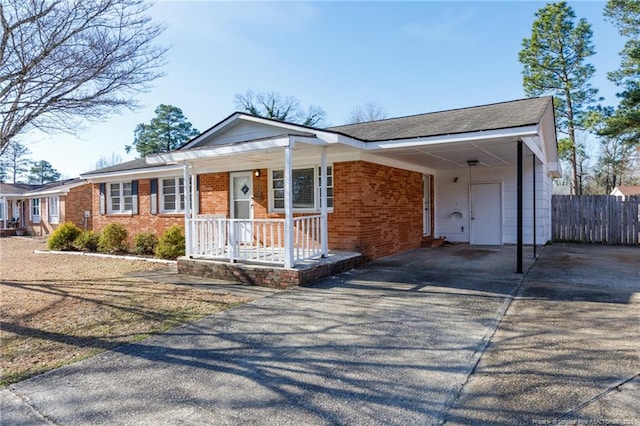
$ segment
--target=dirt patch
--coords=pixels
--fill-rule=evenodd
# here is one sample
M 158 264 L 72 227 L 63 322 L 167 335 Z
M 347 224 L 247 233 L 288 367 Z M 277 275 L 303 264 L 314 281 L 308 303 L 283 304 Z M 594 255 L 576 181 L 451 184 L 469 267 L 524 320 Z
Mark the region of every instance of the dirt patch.
M 0 287 L 2 296 L 0 302 L 0 369 L 2 373 L 0 384 L 5 385 L 68 363 L 84 358 L 125 343 L 139 340 L 153 333 L 245 303 L 251 299 L 180 285 L 153 282 L 130 276 L 136 272 L 159 270 L 167 265 L 138 261 L 70 255 L 34 254 L 32 250 L 43 250 L 46 244 L 44 239 L 14 238 L 1 238 L 0 243 Z

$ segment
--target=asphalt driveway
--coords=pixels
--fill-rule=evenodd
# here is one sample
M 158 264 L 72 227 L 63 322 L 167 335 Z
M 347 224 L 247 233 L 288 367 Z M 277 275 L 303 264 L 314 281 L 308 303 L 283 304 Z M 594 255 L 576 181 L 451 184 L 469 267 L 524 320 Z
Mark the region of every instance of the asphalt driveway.
M 524 280 L 514 272 L 514 247 L 490 248 L 455 246 L 441 249 L 422 249 L 382 260 L 315 285 L 272 294 L 241 307 L 10 386 L 1 396 L 3 424 L 32 424 L 52 422 L 65 425 L 118 424 L 368 424 L 506 423 L 564 418 L 605 418 L 609 408 L 614 406 L 616 418 L 640 418 L 637 403 L 640 343 L 638 249 L 610 254 L 607 247 L 588 253 L 572 253 L 573 246 L 548 247 Z M 576 258 L 608 259 L 606 273 L 575 275 L 573 269 L 594 267 L 588 260 L 578 263 Z M 558 265 L 556 258 L 567 255 L 570 259 Z M 599 396 L 621 382 L 616 391 Z M 536 377 L 543 374 L 543 386 Z

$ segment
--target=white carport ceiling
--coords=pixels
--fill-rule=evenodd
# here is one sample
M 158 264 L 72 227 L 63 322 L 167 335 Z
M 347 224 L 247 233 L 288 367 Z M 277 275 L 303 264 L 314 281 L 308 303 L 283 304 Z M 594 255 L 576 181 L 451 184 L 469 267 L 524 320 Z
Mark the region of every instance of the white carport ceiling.
M 431 168 L 437 170 L 443 170 L 468 167 L 467 160 L 479 160 L 478 167 L 500 167 L 515 166 L 516 162 L 517 138 L 498 138 L 494 139 L 475 141 L 451 142 L 399 148 L 389 148 L 372 150 L 368 152 L 419 166 Z

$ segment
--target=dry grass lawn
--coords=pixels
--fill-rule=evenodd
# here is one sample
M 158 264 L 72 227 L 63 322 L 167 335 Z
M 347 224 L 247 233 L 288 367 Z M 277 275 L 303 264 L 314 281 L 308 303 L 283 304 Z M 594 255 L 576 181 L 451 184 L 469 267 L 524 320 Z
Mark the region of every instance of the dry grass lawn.
M 191 321 L 246 302 L 251 299 L 182 286 L 152 282 L 127 276 L 133 272 L 162 269 L 168 266 L 155 263 L 70 255 L 34 254 L 33 249 L 45 249 L 45 239 L 0 238 L 0 370 L 2 374 L 0 385 L 6 385 L 28 377 L 96 354 L 124 343 L 138 340 L 181 323 Z

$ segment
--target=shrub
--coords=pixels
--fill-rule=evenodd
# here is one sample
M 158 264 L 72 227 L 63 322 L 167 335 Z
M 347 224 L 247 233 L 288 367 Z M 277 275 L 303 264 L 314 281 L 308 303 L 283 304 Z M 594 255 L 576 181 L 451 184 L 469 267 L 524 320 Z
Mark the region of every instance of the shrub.
M 164 235 L 160 238 L 155 250 L 156 256 L 165 259 L 174 259 L 185 254 L 185 238 L 182 233 L 182 229 L 177 225 L 174 225 L 167 229 Z
M 120 253 L 128 251 L 128 247 L 126 242 L 128 235 L 126 228 L 122 225 L 117 223 L 111 223 L 104 228 L 99 238 L 98 249 L 103 252 L 112 253 Z
M 47 242 L 49 250 L 75 250 L 74 243 L 75 239 L 82 233 L 81 229 L 71 222 L 66 222 L 61 225 L 52 233 Z
M 99 235 L 94 233 L 93 231 L 84 231 L 76 238 L 75 243 L 76 246 L 79 250 L 91 252 L 96 252 L 98 248 L 99 240 Z
M 146 255 L 154 254 L 155 249 L 158 243 L 158 238 L 154 233 L 150 232 L 143 232 L 135 235 L 135 251 L 137 254 Z

